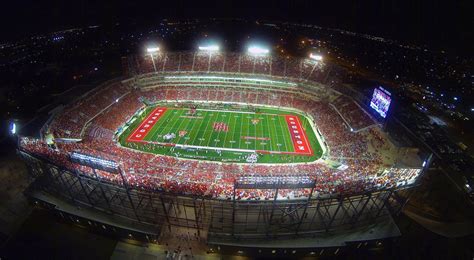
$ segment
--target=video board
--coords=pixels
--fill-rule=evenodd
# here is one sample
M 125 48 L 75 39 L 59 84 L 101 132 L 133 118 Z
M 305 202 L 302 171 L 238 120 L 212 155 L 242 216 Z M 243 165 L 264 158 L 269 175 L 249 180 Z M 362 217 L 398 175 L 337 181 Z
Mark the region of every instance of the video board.
M 381 87 L 377 87 L 379 88 L 375 88 L 373 94 L 372 99 L 370 103 L 370 107 L 375 110 L 378 114 L 384 118 L 386 118 L 391 102 L 391 93 Z

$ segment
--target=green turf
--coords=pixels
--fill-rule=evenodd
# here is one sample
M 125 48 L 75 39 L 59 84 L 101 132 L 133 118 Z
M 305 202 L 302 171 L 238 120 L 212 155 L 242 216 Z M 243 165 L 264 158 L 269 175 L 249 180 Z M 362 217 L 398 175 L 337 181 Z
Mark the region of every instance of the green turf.
M 191 116 L 200 118 L 187 118 L 183 116 L 189 116 L 190 108 L 178 107 L 168 104 L 158 104 L 153 107 L 148 107 L 145 112 L 136 118 L 120 136 L 119 140 L 122 146 L 153 153 L 168 155 L 177 157 L 219 161 L 238 162 L 246 163 L 246 157 L 254 151 L 262 151 L 275 152 L 275 154 L 259 153 L 258 163 L 310 162 L 320 158 L 322 154 L 322 149 L 306 117 L 295 112 L 276 109 L 259 107 L 255 109 L 239 108 L 239 110 L 231 109 L 225 106 L 215 108 L 197 107 L 196 113 Z M 294 148 L 290 133 L 284 115 L 297 115 L 305 131 L 314 155 L 286 154 L 277 154 L 281 152 L 294 153 Z M 167 107 L 167 110 L 143 139 L 147 144 L 131 142 L 127 142 L 127 137 L 133 132 L 156 106 Z M 228 125 L 228 131 L 215 131 L 213 125 L 216 121 Z M 163 136 L 172 132 L 177 136 L 168 142 Z M 163 143 L 171 143 L 185 146 L 187 148 L 162 146 Z M 242 136 L 247 136 L 263 138 L 267 138 L 270 140 L 261 140 L 243 139 Z M 186 131 L 185 136 L 179 136 L 179 131 Z M 256 119 L 260 120 L 255 125 L 251 122 Z

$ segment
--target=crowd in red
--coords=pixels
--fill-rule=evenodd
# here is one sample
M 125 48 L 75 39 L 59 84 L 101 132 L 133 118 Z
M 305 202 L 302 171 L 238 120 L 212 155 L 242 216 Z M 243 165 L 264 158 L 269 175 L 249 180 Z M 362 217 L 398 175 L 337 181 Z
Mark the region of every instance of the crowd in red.
M 83 173 L 88 176 L 122 184 L 121 175 L 98 170 L 94 172 L 90 168 L 73 163 L 68 158 L 69 153 L 75 151 L 118 162 L 126 182 L 134 188 L 224 199 L 231 199 L 234 195 L 234 183 L 240 175 L 274 177 L 289 176 L 301 176 L 315 181 L 314 195 L 321 196 L 344 194 L 352 194 L 396 185 L 398 179 L 402 179 L 406 176 L 393 176 L 389 178 L 377 176 L 383 166 L 382 161 L 378 155 L 368 151 L 368 132 L 352 133 L 327 101 L 320 101 L 316 88 L 311 94 L 309 90 L 301 89 L 295 92 L 291 89 L 244 87 L 218 87 L 207 86 L 193 87 L 181 86 L 153 88 L 145 91 L 128 84 L 114 83 L 90 93 L 66 109 L 56 117 L 49 128 L 55 137 L 79 138 L 83 141 L 68 143 L 57 142 L 55 148 L 48 147 L 44 141 L 25 137 L 21 138 L 20 148 L 28 153 L 48 160 L 69 170 Z M 193 160 L 186 160 L 142 152 L 120 146 L 116 141 L 115 133 L 129 120 L 132 115 L 144 105 L 140 100 L 145 99 L 154 101 L 163 100 L 194 100 L 251 103 L 295 108 L 305 112 L 318 128 L 328 149 L 325 159 L 342 162 L 345 167 L 337 169 L 329 167 L 325 163 L 287 164 L 275 165 L 221 163 Z M 273 58 L 268 57 L 269 63 L 254 63 L 251 58 L 242 60 L 238 54 L 214 56 L 207 63 L 208 68 L 240 67 L 240 71 L 260 71 L 267 73 L 270 69 L 269 64 L 289 64 Z M 157 61 L 157 66 L 176 66 L 183 68 L 183 61 L 192 62 L 191 69 L 205 69 L 206 63 L 200 59 L 209 56 L 203 55 L 180 57 L 180 62 L 170 59 L 171 54 Z M 271 199 L 275 194 L 273 190 L 251 189 L 239 189 L 234 196 L 238 199 Z M 311 189 L 282 189 L 278 191 L 278 199 L 289 199 L 306 197 Z M 384 139 L 380 137 L 376 140 L 378 145 L 383 145 Z M 357 121 L 358 117 L 351 117 L 355 124 L 364 124 Z M 291 71 L 280 67 L 276 66 L 279 71 Z M 231 55 L 238 57 L 239 63 L 234 59 L 230 59 Z M 84 134 L 80 136 L 84 127 Z
M 112 104 L 118 99 L 129 91 L 129 89 L 126 85 L 119 83 L 113 83 L 102 88 L 99 88 L 85 94 L 85 97 L 81 98 L 78 102 L 72 104 L 64 109 L 55 119 L 50 126 L 50 130 L 55 136 L 59 136 L 67 138 L 81 138 L 81 132 L 85 124 L 95 116 Z
M 248 54 L 232 53 L 187 52 L 179 53 L 163 53 L 155 54 L 152 61 L 151 56 L 141 57 L 137 57 L 134 64 L 138 64 L 134 70 L 139 74 L 144 74 L 154 72 L 156 67 L 156 72 L 208 72 L 247 73 L 251 74 L 268 75 L 280 77 L 289 77 L 301 80 L 308 80 L 320 82 L 328 78 L 323 61 L 318 62 L 308 59 L 301 59 L 293 57 L 274 56 L 270 55 L 266 56 L 256 56 Z

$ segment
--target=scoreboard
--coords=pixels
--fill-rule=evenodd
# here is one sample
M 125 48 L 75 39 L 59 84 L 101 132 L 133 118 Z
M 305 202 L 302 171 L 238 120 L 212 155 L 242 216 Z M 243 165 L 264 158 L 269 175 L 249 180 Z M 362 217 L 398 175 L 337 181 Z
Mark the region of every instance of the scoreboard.
M 386 90 L 382 87 L 378 86 L 380 87 L 374 89 L 372 97 L 370 104 L 370 107 L 374 110 L 381 116 L 384 118 L 386 118 L 388 112 L 390 107 L 391 101 L 391 93 Z

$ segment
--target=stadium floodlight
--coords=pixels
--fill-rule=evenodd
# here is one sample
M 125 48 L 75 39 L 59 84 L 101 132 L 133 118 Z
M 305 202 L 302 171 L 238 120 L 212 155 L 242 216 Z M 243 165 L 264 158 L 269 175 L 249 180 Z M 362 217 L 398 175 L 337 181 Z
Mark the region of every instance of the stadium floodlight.
M 200 46 L 197 48 L 201 51 L 208 51 L 210 52 L 219 51 L 219 46 L 217 45 L 208 45 L 206 46 Z
M 160 48 L 155 46 L 153 47 L 148 47 L 147 49 L 147 53 L 149 53 L 151 57 L 154 70 L 155 73 L 157 73 L 156 65 L 155 63 L 153 54 L 159 52 Z
M 323 59 L 323 57 L 321 55 L 310 53 L 309 57 L 314 60 L 318 61 L 322 61 Z
M 263 48 L 259 46 L 250 46 L 248 49 L 248 53 L 252 54 L 253 55 L 265 55 L 269 53 L 269 49 Z
M 147 50 L 148 53 L 155 53 L 161 50 L 160 49 L 159 47 L 148 47 Z

